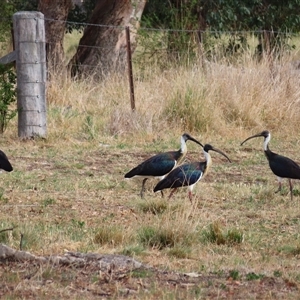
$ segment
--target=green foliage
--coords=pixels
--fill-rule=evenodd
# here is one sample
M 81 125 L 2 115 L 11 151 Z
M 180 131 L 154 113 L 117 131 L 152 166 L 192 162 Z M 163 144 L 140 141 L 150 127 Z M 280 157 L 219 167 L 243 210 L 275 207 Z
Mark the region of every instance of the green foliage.
M 70 33 L 74 30 L 83 31 L 83 30 L 85 26 L 83 23 L 88 23 L 89 20 L 95 7 L 97 0 L 85 0 L 82 4 L 81 6 L 75 5 L 74 8 L 69 11 L 68 18 L 67 17 L 68 22 L 66 25 L 66 31 Z
M 14 72 L 6 66 L 0 64 L 0 133 L 4 132 L 10 120 L 15 117 L 17 113 L 17 109 L 12 109 L 10 106 L 16 102 L 16 76 Z
M 199 1 L 197 0 L 192 0 L 183 2 L 181 1 L 164 1 L 154 0 L 147 2 L 141 21 L 142 21 L 142 26 L 155 28 L 180 29 L 186 29 L 195 30 L 198 28 L 197 21 L 197 9 Z
M 282 46 L 287 47 L 287 41 L 290 37 L 288 33 L 300 31 L 300 15 L 298 14 L 300 7 L 300 2 L 296 0 L 289 1 L 288 4 L 277 0 L 256 0 L 252 1 L 246 0 L 241 1 L 237 0 L 223 1 L 225 0 L 207 1 L 202 0 L 198 1 L 192 0 L 183 2 L 181 1 L 164 1 L 154 0 L 147 2 L 144 13 L 142 17 L 142 26 L 168 29 L 167 51 L 172 56 L 179 56 L 179 53 L 191 55 L 195 50 L 198 42 L 205 43 L 204 38 L 209 30 L 211 36 L 218 41 L 225 32 L 231 32 L 229 39 L 225 45 L 226 54 L 231 55 L 247 47 L 247 38 L 241 31 L 255 31 L 259 39 L 259 43 L 257 47 L 257 54 L 261 55 L 263 52 L 272 53 L 278 53 Z M 191 30 L 189 33 L 185 30 Z
M 4 42 L 7 41 L 11 34 L 12 22 L 12 18 L 13 14 L 19 11 L 32 11 L 37 10 L 38 4 L 38 0 L 9 0 L 7 1 L 0 1 L 0 9 L 1 13 L 0 24 L 0 42 Z
M 145 57 L 145 54 L 149 54 L 148 58 L 154 56 L 160 47 L 160 56 L 164 56 L 166 53 L 166 61 L 171 62 L 178 61 L 188 63 L 192 63 L 197 56 L 198 47 L 194 40 L 197 39 L 197 34 L 192 30 L 197 30 L 198 26 L 196 10 L 198 1 L 196 0 L 192 0 L 184 3 L 179 1 L 174 4 L 172 1 L 148 1 L 145 8 L 141 21 L 142 27 L 161 28 L 169 29 L 162 34 L 155 32 L 150 32 L 141 28 L 139 32 L 140 39 L 139 42 L 144 50 L 142 57 Z
M 0 22 L 0 42 L 4 42 L 7 41 L 10 35 L 10 32 L 12 20 L 11 18 L 14 12 L 14 8 L 12 4 L 10 2 L 6 3 L 6 1 L 1 1 L 0 4 L 1 15 Z

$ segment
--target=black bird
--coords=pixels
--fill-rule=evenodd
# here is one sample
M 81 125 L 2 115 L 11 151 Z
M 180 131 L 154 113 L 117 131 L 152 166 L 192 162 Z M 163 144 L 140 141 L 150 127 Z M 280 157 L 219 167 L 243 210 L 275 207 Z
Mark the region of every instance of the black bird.
M 271 136 L 270 131 L 265 130 L 260 133 L 249 137 L 240 144 L 242 145 L 248 140 L 257 137 L 264 137 L 264 141 L 263 145 L 265 154 L 269 162 L 269 165 L 272 171 L 277 177 L 279 183 L 279 187 L 276 193 L 281 191 L 282 183 L 283 178 L 287 178 L 289 182 L 291 197 L 291 201 L 293 198 L 293 190 L 292 179 L 300 179 L 300 166 L 295 162 L 289 158 L 275 153 L 270 150 L 268 144 L 270 142 Z
M 3 151 L 0 150 L 0 169 L 4 170 L 5 171 L 10 172 L 14 169 L 13 168 L 6 155 Z
M 183 161 L 187 153 L 187 149 L 186 142 L 190 140 L 202 146 L 202 144 L 185 132 L 181 137 L 181 148 L 177 151 L 171 151 L 163 153 L 158 154 L 148 159 L 137 166 L 127 173 L 125 174 L 125 178 L 131 178 L 135 176 L 144 177 L 142 184 L 142 188 L 140 194 L 143 199 L 145 188 L 145 184 L 148 178 L 153 177 L 157 177 L 161 180 L 172 170 Z
M 170 188 L 173 189 L 170 194 L 169 199 L 177 189 L 184 186 L 188 186 L 188 193 L 190 201 L 192 202 L 192 192 L 194 187 L 196 183 L 202 179 L 207 173 L 212 162 L 210 154 L 207 152 L 211 151 L 209 150 L 217 152 L 221 154 L 227 158 L 229 162 L 231 162 L 227 155 L 220 150 L 215 148 L 209 144 L 205 144 L 203 148 L 204 155 L 205 157 L 205 161 L 189 163 L 184 164 L 178 167 L 172 171 L 162 180 L 154 187 L 154 192 L 161 191 L 164 189 Z

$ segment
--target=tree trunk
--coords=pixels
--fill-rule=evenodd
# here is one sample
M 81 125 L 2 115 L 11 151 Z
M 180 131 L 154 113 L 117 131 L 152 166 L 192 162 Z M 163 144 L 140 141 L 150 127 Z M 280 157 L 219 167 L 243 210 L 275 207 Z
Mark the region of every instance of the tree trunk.
M 64 55 L 63 42 L 65 31 L 65 22 L 67 18 L 69 11 L 72 7 L 72 0 L 39 0 L 38 10 L 44 14 L 45 20 L 46 46 L 46 53 L 47 57 L 48 71 L 54 70 L 60 70 L 64 59 Z
M 80 41 L 77 52 L 71 60 L 69 66 L 73 75 L 95 75 L 99 78 L 106 74 L 113 71 L 122 72 L 126 71 L 126 36 L 124 26 L 129 26 L 131 31 L 130 34 L 131 49 L 133 53 L 136 47 L 136 30 L 139 26 L 139 23 L 147 0 L 99 0 L 88 23 L 93 25 L 89 25 L 85 28 L 83 36 Z

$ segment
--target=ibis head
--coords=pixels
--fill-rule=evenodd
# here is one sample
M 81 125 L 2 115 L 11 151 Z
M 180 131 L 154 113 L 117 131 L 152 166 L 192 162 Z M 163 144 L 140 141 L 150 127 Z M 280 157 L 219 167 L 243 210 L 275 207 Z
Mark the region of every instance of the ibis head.
M 208 151 L 214 151 L 222 155 L 226 158 L 227 158 L 227 159 L 230 163 L 231 161 L 227 155 L 225 153 L 209 144 L 205 144 L 205 146 L 203 148 L 204 155 L 206 153 L 208 153 Z
M 270 141 L 271 137 L 271 135 L 269 131 L 265 130 L 260 133 L 253 135 L 244 140 L 241 144 L 241 146 L 247 141 L 253 138 L 260 137 L 264 137 L 264 150 L 267 150 L 269 141 Z
M 188 133 L 184 133 L 182 136 L 183 139 L 185 143 L 189 140 L 190 140 L 196 143 L 202 147 L 204 146 L 198 141 L 190 135 Z

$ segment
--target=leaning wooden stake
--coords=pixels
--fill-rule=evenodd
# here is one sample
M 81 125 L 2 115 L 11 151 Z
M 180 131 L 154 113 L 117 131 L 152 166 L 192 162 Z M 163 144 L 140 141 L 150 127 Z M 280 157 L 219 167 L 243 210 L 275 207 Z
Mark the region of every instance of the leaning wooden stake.
M 126 35 L 127 53 L 128 71 L 129 83 L 130 93 L 131 107 L 132 111 L 135 111 L 135 106 L 134 87 L 133 79 L 132 62 L 131 52 L 130 35 L 130 31 L 129 26 L 127 26 L 125 27 Z
M 17 97 L 18 119 L 18 134 L 20 138 L 25 139 L 40 137 L 45 137 L 47 133 L 46 112 L 46 63 L 45 36 L 44 15 L 39 12 L 18 12 L 13 15 L 14 37 L 16 52 L 17 84 Z

